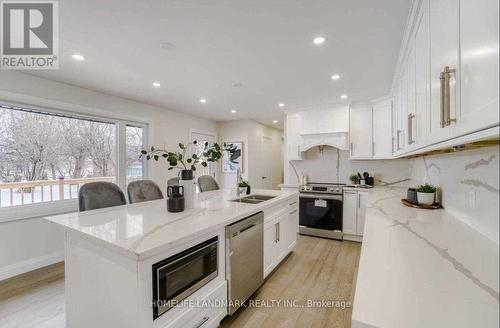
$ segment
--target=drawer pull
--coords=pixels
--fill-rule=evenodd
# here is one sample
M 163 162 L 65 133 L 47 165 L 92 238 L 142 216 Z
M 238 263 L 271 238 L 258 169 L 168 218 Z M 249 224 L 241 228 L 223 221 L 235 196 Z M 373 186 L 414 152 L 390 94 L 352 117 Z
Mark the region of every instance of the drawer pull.
M 296 209 L 291 212 L 290 211 L 290 215 L 294 214 L 298 211 Z
M 199 324 L 192 328 L 199 328 L 203 326 L 210 318 L 209 316 L 204 316 L 202 320 Z
M 291 206 L 297 203 L 297 201 L 295 201 L 289 204 Z

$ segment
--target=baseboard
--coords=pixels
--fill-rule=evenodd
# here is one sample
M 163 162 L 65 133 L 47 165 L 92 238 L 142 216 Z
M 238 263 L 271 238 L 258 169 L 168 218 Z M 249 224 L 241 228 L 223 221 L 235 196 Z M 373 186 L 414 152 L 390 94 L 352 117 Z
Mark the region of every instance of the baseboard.
M 61 252 L 56 252 L 16 263 L 0 268 L 0 281 L 6 279 L 46 266 L 59 262 L 64 261 L 64 251 L 59 251 Z

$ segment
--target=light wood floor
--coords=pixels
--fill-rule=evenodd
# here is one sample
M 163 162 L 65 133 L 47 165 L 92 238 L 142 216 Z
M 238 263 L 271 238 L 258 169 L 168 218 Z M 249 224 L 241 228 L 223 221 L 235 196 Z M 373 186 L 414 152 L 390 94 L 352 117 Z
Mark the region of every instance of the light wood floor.
M 299 236 L 298 242 L 294 251 L 268 278 L 265 283 L 252 298 L 255 301 L 285 300 L 294 301 L 296 305 L 307 304 L 307 300 L 352 301 L 354 291 L 361 244 L 347 241 L 337 241 L 303 236 Z M 25 327 L 50 328 L 65 328 L 64 307 L 64 291 L 63 266 L 59 264 L 48 268 L 41 269 L 46 279 L 37 279 L 38 274 L 27 274 L 0 283 L 0 327 L 5 328 Z M 340 327 L 350 327 L 352 308 L 318 307 L 249 307 L 242 309 L 222 322 L 221 328 L 239 328 L 270 327 L 274 328 L 303 327 Z

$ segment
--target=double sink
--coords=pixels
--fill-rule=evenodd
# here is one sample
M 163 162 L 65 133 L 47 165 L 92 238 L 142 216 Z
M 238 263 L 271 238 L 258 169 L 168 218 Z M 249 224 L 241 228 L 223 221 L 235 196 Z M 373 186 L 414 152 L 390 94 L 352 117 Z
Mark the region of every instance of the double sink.
M 231 200 L 229 201 L 235 202 L 253 204 L 258 204 L 267 200 L 269 200 L 276 197 L 276 196 L 259 195 L 255 194 L 257 195 L 252 195 L 241 198 Z

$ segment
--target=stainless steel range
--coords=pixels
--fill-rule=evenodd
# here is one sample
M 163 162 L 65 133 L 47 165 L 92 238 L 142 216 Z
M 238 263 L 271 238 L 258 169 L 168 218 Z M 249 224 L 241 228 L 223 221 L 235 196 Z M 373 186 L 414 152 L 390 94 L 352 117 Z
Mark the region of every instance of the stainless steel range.
M 299 231 L 301 234 L 341 240 L 343 239 L 342 225 L 343 199 L 343 188 L 346 184 L 324 183 L 310 183 L 299 187 L 300 196 L 299 223 Z

